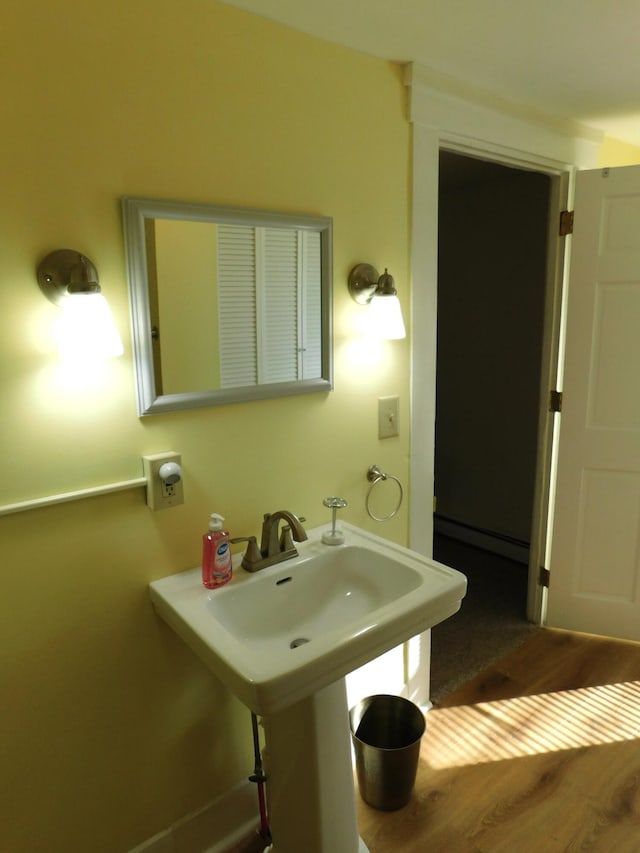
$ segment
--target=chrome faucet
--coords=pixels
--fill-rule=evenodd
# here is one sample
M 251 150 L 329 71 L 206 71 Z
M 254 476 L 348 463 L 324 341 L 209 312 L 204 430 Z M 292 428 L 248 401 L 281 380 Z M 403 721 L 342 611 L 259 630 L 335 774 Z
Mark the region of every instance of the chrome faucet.
M 302 523 L 305 519 L 297 516 L 290 511 L 282 510 L 273 513 L 264 515 L 262 528 L 260 548 L 258 548 L 256 537 L 240 537 L 231 539 L 232 543 L 247 541 L 248 545 L 241 564 L 244 569 L 250 572 L 254 572 L 272 565 L 297 556 L 298 552 L 293 543 L 303 541 L 308 538 Z M 287 522 L 279 535 L 279 524 L 281 520 Z

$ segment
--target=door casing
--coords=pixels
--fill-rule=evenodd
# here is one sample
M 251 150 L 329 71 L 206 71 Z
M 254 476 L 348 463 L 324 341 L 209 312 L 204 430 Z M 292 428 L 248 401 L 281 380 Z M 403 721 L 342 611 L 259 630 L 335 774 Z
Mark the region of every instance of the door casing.
M 428 556 L 432 555 L 433 523 L 432 515 L 434 470 L 437 303 L 438 164 L 440 148 L 550 175 L 552 179 L 552 198 L 549 222 L 558 221 L 560 210 L 571 203 L 576 169 L 596 166 L 601 137 L 590 129 L 575 125 L 559 128 L 556 121 L 543 121 L 519 110 L 509 116 L 504 104 L 496 106 L 493 101 L 470 92 L 463 98 L 459 86 L 453 95 L 447 84 L 425 69 L 408 65 L 404 79 L 409 88 L 410 117 L 413 127 L 412 335 L 412 375 L 409 546 Z M 553 487 L 556 446 L 552 417 L 541 404 L 539 423 L 538 455 L 529 578 L 528 619 L 540 623 L 546 599 L 538 578 L 538 566 L 543 564 L 547 549 L 547 532 L 553 512 Z M 569 242 L 554 235 L 549 244 L 543 361 L 541 375 L 541 402 L 561 378 L 563 331 L 563 285 Z

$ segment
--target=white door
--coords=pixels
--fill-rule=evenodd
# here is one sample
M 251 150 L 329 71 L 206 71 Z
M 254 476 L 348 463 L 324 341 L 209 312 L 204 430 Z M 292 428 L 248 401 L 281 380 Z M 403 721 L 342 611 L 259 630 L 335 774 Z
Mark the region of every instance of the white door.
M 558 474 L 551 554 L 547 625 L 640 641 L 640 166 L 581 173 L 577 175 L 568 303 L 564 386 L 558 457 Z

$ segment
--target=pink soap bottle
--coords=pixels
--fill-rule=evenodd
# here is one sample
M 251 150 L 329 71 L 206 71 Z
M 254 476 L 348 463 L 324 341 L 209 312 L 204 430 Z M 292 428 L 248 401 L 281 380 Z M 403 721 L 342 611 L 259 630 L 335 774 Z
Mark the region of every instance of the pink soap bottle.
M 218 514 L 214 513 L 210 516 L 209 529 L 203 536 L 202 569 L 202 580 L 205 587 L 209 589 L 213 589 L 224 585 L 232 578 L 232 564 L 228 531 L 223 529 L 224 518 Z

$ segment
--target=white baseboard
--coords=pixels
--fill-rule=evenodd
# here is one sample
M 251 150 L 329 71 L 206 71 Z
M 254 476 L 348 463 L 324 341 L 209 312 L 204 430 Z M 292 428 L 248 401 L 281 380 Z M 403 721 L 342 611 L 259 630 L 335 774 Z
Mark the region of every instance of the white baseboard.
M 167 829 L 162 831 L 128 852 L 131 853 L 210 853 L 222 853 L 259 829 L 258 801 L 256 785 L 247 781 L 243 781 L 206 806 L 184 817 Z
M 506 540 L 499 536 L 472 528 L 448 519 L 439 518 L 436 514 L 434 520 L 434 532 L 499 555 L 512 560 L 528 565 L 529 559 L 529 548 L 525 545 Z

